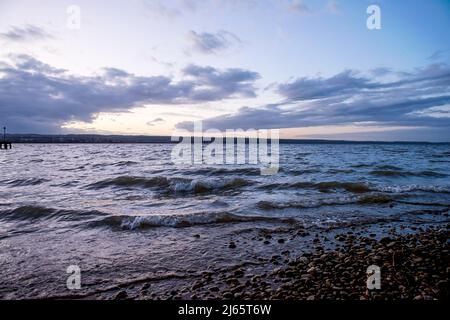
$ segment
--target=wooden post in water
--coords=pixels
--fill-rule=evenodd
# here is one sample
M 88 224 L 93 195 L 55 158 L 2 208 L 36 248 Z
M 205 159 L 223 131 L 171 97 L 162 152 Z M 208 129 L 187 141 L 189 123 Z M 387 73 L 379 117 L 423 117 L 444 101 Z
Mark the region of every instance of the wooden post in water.
M 9 150 L 10 148 L 11 150 L 12 146 L 11 142 L 7 142 L 6 139 L 6 126 L 4 126 L 3 129 L 4 133 L 3 136 L 3 140 L 0 144 L 0 149 L 4 149 L 7 150 L 9 146 Z

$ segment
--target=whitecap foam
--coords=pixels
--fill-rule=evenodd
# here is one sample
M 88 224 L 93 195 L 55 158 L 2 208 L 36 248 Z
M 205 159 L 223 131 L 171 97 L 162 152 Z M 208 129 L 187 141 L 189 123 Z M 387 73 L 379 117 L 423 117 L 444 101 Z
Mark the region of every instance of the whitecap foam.
M 443 193 L 450 193 L 450 188 L 448 187 L 441 186 L 423 185 L 397 185 L 393 186 L 382 186 L 374 187 L 375 190 L 388 193 L 402 193 L 418 191 L 426 192 Z

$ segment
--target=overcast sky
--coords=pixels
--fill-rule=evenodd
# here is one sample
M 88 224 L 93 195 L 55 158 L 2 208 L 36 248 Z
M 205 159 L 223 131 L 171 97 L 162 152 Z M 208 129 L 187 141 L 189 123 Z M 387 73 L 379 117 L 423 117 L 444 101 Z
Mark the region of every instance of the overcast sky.
M 325 138 L 329 139 L 450 141 L 450 0 L 380 0 L 376 1 L 356 0 L 166 0 L 80 1 L 48 0 L 44 1 L 0 0 L 0 121 L 13 133 L 100 133 L 170 135 L 176 128 L 189 129 L 194 121 L 202 120 L 205 128 L 227 129 L 278 128 L 284 138 Z M 366 23 L 368 17 L 367 8 L 374 3 L 381 9 L 381 29 L 369 30 Z

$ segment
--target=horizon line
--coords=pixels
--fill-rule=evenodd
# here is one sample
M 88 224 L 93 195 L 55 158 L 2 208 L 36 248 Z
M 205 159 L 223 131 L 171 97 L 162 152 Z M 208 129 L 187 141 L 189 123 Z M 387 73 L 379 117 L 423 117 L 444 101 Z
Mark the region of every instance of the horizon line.
M 167 139 L 167 141 L 126 141 L 106 142 L 84 141 L 75 142 L 73 141 L 35 141 L 31 142 L 23 141 L 11 141 L 15 143 L 100 143 L 178 143 L 170 140 L 172 136 L 164 135 L 127 134 L 112 134 L 90 133 L 75 133 L 55 134 L 33 133 L 10 133 L 5 136 L 11 138 L 22 136 L 24 139 L 26 136 L 51 137 L 85 137 L 92 136 L 90 137 L 119 138 L 144 138 Z M 439 141 L 391 140 L 393 141 L 385 140 L 354 140 L 348 139 L 316 138 L 279 138 L 280 143 L 306 143 L 310 142 L 323 143 L 361 143 L 359 144 L 367 143 L 390 144 L 450 144 L 450 141 Z M 201 136 L 204 138 L 216 138 L 213 136 Z M 196 137 L 195 135 L 190 135 L 191 138 Z M 250 137 L 245 137 L 243 138 L 247 139 Z

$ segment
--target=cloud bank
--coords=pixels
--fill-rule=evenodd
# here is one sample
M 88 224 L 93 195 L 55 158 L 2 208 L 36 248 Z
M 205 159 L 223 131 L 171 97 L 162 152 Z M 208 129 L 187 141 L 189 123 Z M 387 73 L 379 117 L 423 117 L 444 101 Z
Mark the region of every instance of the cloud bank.
M 52 133 L 61 131 L 61 126 L 65 123 L 72 121 L 92 121 L 99 112 L 125 112 L 134 107 L 145 104 L 180 104 L 187 103 L 192 104 L 213 101 L 218 101 L 240 97 L 251 97 L 255 96 L 254 82 L 260 77 L 258 73 L 240 69 L 229 69 L 221 70 L 211 67 L 191 65 L 182 70 L 182 79 L 177 81 L 165 76 L 138 76 L 116 68 L 106 68 L 101 75 L 88 77 L 71 75 L 65 70 L 55 68 L 38 60 L 26 55 L 15 55 L 12 63 L 0 62 L 0 109 L 3 122 L 14 132 Z
M 353 70 L 347 70 L 327 78 L 318 77 L 314 78 L 299 78 L 290 82 L 278 84 L 276 90 L 283 100 L 276 104 L 267 105 L 260 107 L 242 107 L 235 113 L 207 119 L 202 123 L 204 128 L 216 128 L 222 130 L 236 128 L 248 129 L 253 128 L 291 128 L 316 126 L 360 124 L 366 126 L 399 126 L 422 127 L 439 127 L 445 129 L 450 134 L 450 66 L 443 64 L 434 64 L 424 68 L 420 68 L 410 72 L 393 72 L 388 69 L 376 70 L 373 77 L 363 76 L 358 72 Z M 192 129 L 192 122 L 182 122 L 177 125 L 177 128 Z

